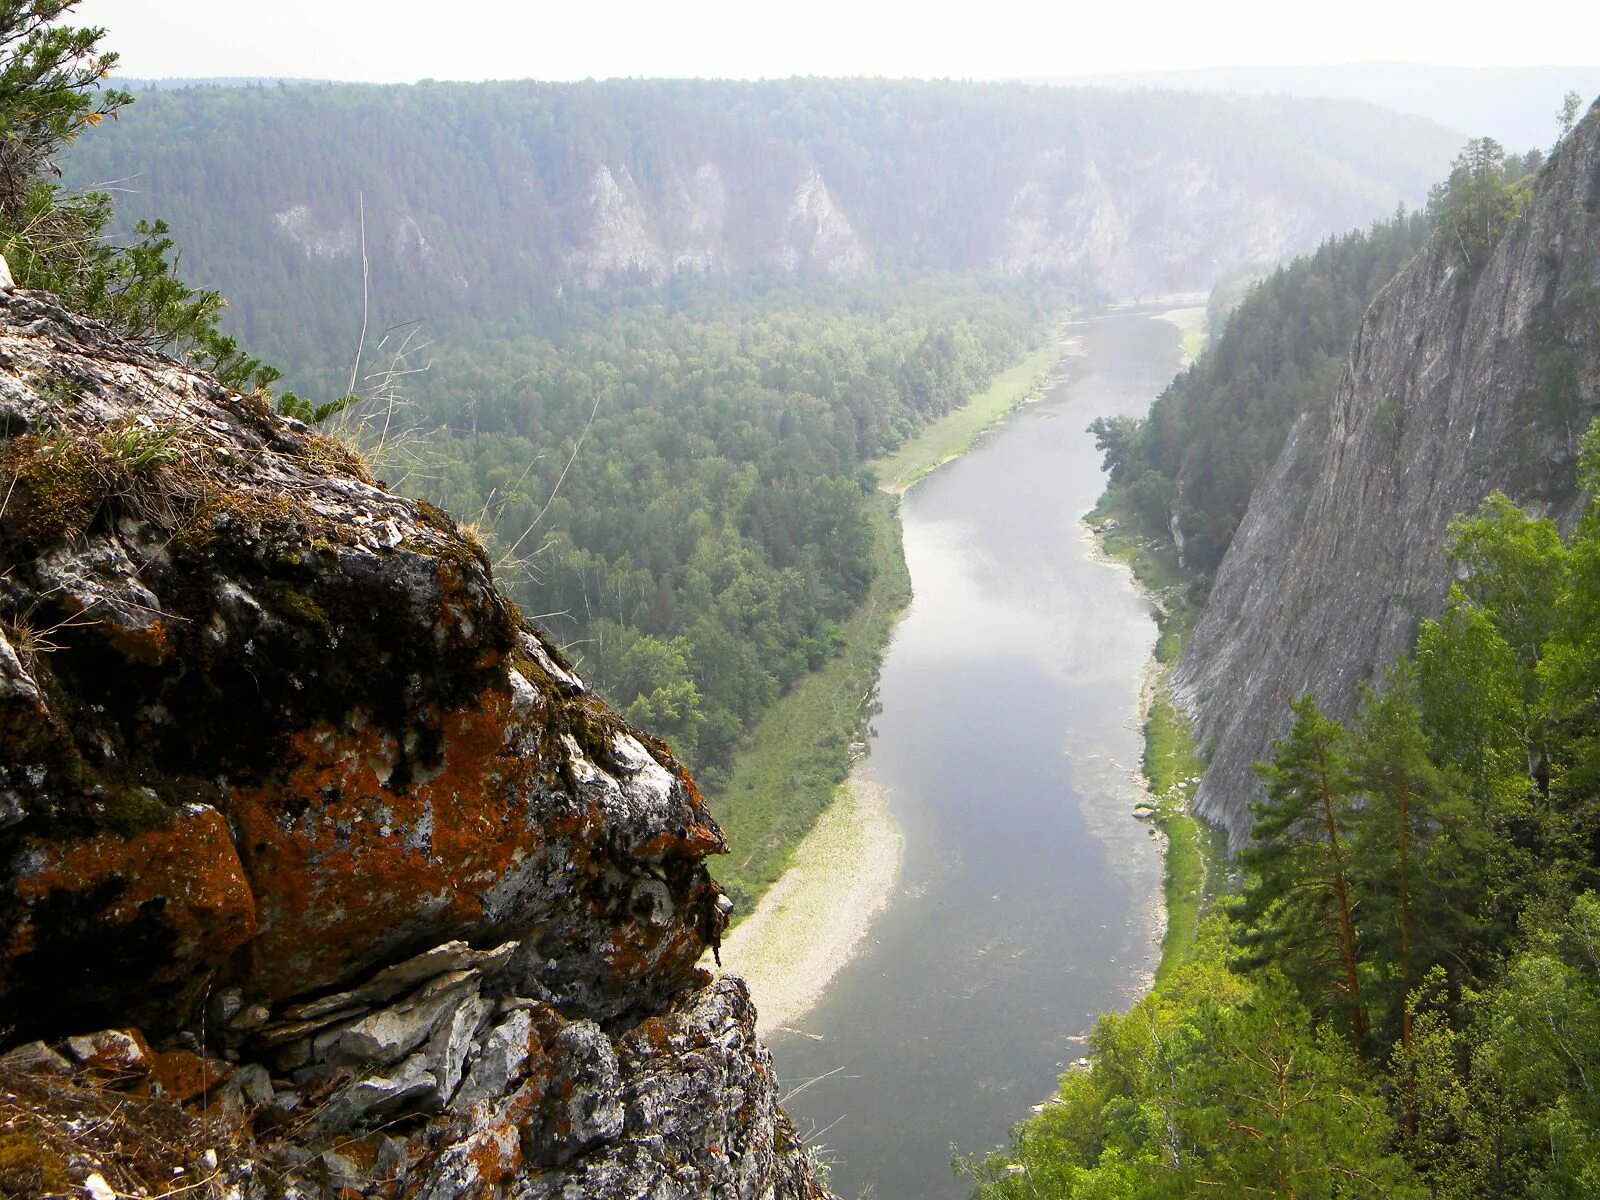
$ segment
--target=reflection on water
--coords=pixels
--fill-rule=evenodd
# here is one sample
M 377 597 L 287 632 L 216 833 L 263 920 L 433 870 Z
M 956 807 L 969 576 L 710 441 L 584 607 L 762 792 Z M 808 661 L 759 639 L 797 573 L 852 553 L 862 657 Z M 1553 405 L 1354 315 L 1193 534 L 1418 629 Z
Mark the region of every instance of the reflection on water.
M 906 835 L 900 891 L 875 928 L 868 949 L 839 976 L 823 1004 L 772 1044 L 798 1126 L 824 1143 L 835 1160 L 833 1187 L 849 1200 L 869 1189 L 875 1200 L 963 1197 L 971 1190 L 949 1171 L 952 1143 L 968 1154 L 1001 1143 L 1010 1124 L 1049 1093 L 1064 1065 L 1078 1057 L 1095 1011 L 1125 1004 L 1153 962 L 1152 921 L 1161 870 L 1154 838 L 1129 815 L 1135 799 L 1128 771 L 1138 762 L 1137 689 L 1156 632 L 1147 606 L 1120 569 L 1095 560 L 1078 522 L 1102 490 L 1099 457 L 1084 426 L 1096 415 L 1141 414 L 1179 365 L 1179 334 L 1173 326 L 1146 316 L 1123 314 L 1078 326 L 1086 353 L 1072 364 L 1067 383 L 913 490 L 903 505 L 906 550 L 916 594 L 885 661 L 870 765 Z

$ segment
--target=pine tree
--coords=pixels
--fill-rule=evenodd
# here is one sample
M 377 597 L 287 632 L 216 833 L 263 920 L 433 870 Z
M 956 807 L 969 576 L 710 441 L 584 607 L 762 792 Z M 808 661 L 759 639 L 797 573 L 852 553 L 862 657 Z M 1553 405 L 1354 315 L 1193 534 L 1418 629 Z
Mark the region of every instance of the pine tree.
M 1247 953 L 1244 965 L 1276 962 L 1316 1012 L 1342 1011 L 1358 1050 L 1364 1053 L 1369 1028 L 1361 990 L 1360 948 L 1356 918 L 1357 899 L 1351 875 L 1350 842 L 1353 830 L 1350 765 L 1343 726 L 1323 715 L 1309 693 L 1290 704 L 1297 718 L 1287 737 L 1276 744 L 1272 763 L 1258 766 L 1267 786 L 1267 799 L 1253 806 L 1252 844 L 1240 855 L 1241 864 L 1255 876 L 1240 903 L 1238 915 L 1245 932 L 1240 936 Z
M 1531 193 L 1527 186 L 1507 180 L 1507 156 L 1503 147 L 1491 137 L 1471 139 L 1452 165 L 1452 174 L 1430 197 L 1430 209 L 1436 214 L 1438 230 L 1470 269 L 1482 266 L 1506 229 L 1522 211 Z
M 133 101 L 132 94 L 106 85 L 119 56 L 101 48 L 104 28 L 61 23 L 81 0 L 0 0 L 0 247 L 17 285 L 53 292 L 70 307 L 109 322 L 129 338 L 189 360 L 236 389 L 265 392 L 281 373 L 243 350 L 217 323 L 226 301 L 216 291 L 190 288 L 177 276 L 174 245 L 164 222 L 138 222 L 132 242 L 117 247 L 105 236 L 113 215 L 110 197 L 103 192 L 71 193 L 58 187 L 53 157 L 84 133 Z M 355 398 L 345 396 L 318 406 L 286 392 L 278 402 L 284 412 L 309 421 L 322 421 L 349 406 Z
M 1359 923 L 1368 974 L 1367 1002 L 1383 1039 L 1392 1042 L 1398 1025 L 1398 1045 L 1393 1068 L 1398 1077 L 1401 1121 L 1408 1135 L 1416 1133 L 1419 1118 L 1416 998 L 1424 979 L 1433 976 L 1456 992 L 1483 957 L 1481 909 L 1491 866 L 1498 863 L 1499 832 L 1481 817 L 1461 773 L 1437 763 L 1422 719 L 1417 668 L 1404 656 L 1386 672 L 1382 693 L 1365 687 L 1352 745 L 1352 773 L 1359 795 L 1353 878 L 1365 901 Z
M 1353 779 L 1366 801 L 1358 813 L 1356 847 L 1357 873 L 1372 900 L 1363 915 L 1362 930 L 1369 957 L 1380 960 L 1398 992 L 1402 1046 L 1409 1055 L 1412 1038 L 1409 995 L 1417 978 L 1413 896 L 1417 883 L 1417 858 L 1432 830 L 1430 815 L 1431 803 L 1443 789 L 1440 773 L 1430 760 L 1417 704 L 1415 670 L 1409 659 L 1401 659 L 1387 673 L 1382 694 L 1364 687 L 1352 754 Z
M 104 28 L 62 26 L 59 19 L 80 0 L 0 0 L 0 220 L 13 226 L 22 214 L 25 198 L 40 175 L 51 170 L 51 158 L 81 133 L 133 100 L 127 92 L 102 86 L 117 61 L 117 55 L 99 50 Z

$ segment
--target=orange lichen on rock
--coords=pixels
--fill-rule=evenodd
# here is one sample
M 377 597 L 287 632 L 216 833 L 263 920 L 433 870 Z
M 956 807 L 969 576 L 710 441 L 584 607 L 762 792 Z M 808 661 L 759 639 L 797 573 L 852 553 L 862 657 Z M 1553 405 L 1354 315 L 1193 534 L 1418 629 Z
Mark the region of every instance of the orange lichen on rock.
M 423 933 L 435 941 L 472 928 L 485 920 L 484 894 L 545 842 L 545 832 L 518 801 L 528 797 L 536 764 L 505 751 L 509 697 L 490 689 L 475 704 L 440 720 L 438 764 L 405 764 L 406 783 L 397 784 L 403 751 L 391 734 L 371 726 L 348 730 L 323 723 L 289 738 L 283 771 L 259 786 L 235 789 L 231 802 L 241 846 L 258 898 L 261 930 L 250 951 L 254 978 L 265 994 L 281 997 L 337 980 Z
M 16 897 L 28 904 L 59 890 L 87 892 L 108 881 L 119 880 L 122 886 L 101 913 L 101 920 L 114 924 L 129 921 L 150 903 L 156 902 L 179 937 L 178 950 L 186 954 L 220 961 L 257 932 L 253 897 L 222 815 L 213 808 L 193 804 L 174 814 L 169 824 L 125 837 L 105 833 L 79 841 L 29 840 L 24 845 L 32 865 L 19 870 L 15 885 Z M 32 929 L 26 925 L 12 933 L 12 951 L 32 938 Z
M 689 972 L 705 950 L 704 944 L 692 929 L 679 921 L 664 925 L 650 925 L 639 921 L 616 926 L 609 937 L 597 950 L 609 969 L 613 980 L 621 986 L 660 972 L 676 974 Z
M 234 1069 L 229 1064 L 215 1059 L 206 1059 L 190 1051 L 182 1049 L 161 1053 L 151 1055 L 149 1070 L 152 1094 L 164 1096 L 181 1104 L 203 1097 L 228 1079 Z
M 148 962 L 131 958 L 118 967 L 131 975 L 122 983 L 171 989 L 171 1006 L 188 1007 L 205 991 L 210 975 L 257 931 L 255 901 L 222 814 L 204 805 L 189 805 L 171 815 L 165 824 L 126 836 L 107 832 L 80 839 L 25 838 L 17 857 L 7 927 L 0 929 L 0 945 L 6 960 L 15 961 L 34 953 L 71 954 L 75 942 L 91 934 L 97 943 L 118 938 L 124 929 L 152 947 Z M 58 919 L 36 920 L 40 913 L 57 914 L 69 906 L 76 914 L 73 928 L 64 928 Z M 89 963 L 106 974 L 97 982 L 114 991 L 119 985 L 110 963 Z M 86 942 L 82 953 L 93 955 Z
M 136 1029 L 113 1029 L 69 1038 L 69 1048 L 76 1059 L 90 1070 L 117 1077 L 145 1076 L 151 1070 L 154 1054 L 141 1032 Z
M 521 1128 L 515 1119 L 506 1119 L 493 1122 L 475 1133 L 468 1142 L 465 1153 L 475 1169 L 478 1178 L 486 1187 L 495 1187 L 514 1180 L 524 1162 L 521 1140 Z
M 131 662 L 149 666 L 159 665 L 172 656 L 174 649 L 172 638 L 161 620 L 156 618 L 143 628 L 116 627 L 112 632 L 110 639 L 112 646 Z

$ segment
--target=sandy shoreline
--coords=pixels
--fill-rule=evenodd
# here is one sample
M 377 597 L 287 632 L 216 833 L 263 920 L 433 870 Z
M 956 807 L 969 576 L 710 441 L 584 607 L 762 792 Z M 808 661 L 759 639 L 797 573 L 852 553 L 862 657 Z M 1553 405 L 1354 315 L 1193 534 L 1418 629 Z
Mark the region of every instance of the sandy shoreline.
M 836 975 L 861 949 L 876 915 L 888 904 L 899 869 L 903 840 L 899 828 L 888 811 L 886 791 L 870 781 L 859 763 L 835 800 L 797 846 L 789 869 L 763 895 L 754 911 L 734 929 L 721 946 L 723 971 L 746 978 L 758 1009 L 758 1033 L 763 1039 L 801 1019 L 821 998 Z

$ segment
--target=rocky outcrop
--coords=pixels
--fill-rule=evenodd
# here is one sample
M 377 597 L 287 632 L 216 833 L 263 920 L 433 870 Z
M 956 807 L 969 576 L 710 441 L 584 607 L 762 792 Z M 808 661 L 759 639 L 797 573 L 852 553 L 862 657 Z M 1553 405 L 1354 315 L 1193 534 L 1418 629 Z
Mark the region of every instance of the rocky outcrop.
M 668 257 L 651 229 L 643 198 L 626 167 L 615 173 L 604 163 L 596 168 L 591 178 L 586 232 L 583 243 L 571 254 L 570 261 L 580 280 L 593 289 L 614 281 L 625 280 L 660 284 L 668 275 Z
M 579 281 L 591 290 L 624 284 L 660 285 L 675 274 L 721 274 L 774 266 L 786 272 L 813 272 L 829 278 L 850 278 L 870 273 L 873 260 L 815 166 L 804 169 L 781 219 L 774 217 L 762 199 L 747 194 L 742 205 L 732 210 L 724 173 L 714 162 L 703 162 L 691 173 L 671 172 L 659 201 L 646 196 L 626 168 L 596 167 L 589 186 L 582 242 L 567 258 Z
M 872 269 L 872 260 L 852 225 L 839 207 L 818 170 L 813 167 L 804 174 L 789 204 L 784 242 L 778 256 L 779 264 L 790 271 L 807 265 L 833 278 L 848 278 L 868 274 Z
M 728 906 L 703 865 L 725 842 L 668 747 L 628 727 L 590 694 L 554 647 L 496 590 L 485 553 L 437 509 L 390 494 L 339 444 L 27 292 L 0 295 L 0 1045 L 0 1090 L 28 1100 L 35 1157 L 80 1183 L 94 1170 L 116 1191 L 120 1160 L 53 1149 L 50 1113 L 68 1121 L 96 1089 L 129 1090 L 173 1111 L 150 1119 L 212 1145 L 210 1172 L 244 1196 L 821 1196 L 786 1118 L 743 984 L 710 982 L 695 964 L 718 941 Z
M 991 267 L 1005 274 L 1062 273 L 1093 280 L 1111 295 L 1132 297 L 1174 291 L 1206 290 L 1226 271 L 1270 266 L 1326 237 L 1326 216 L 1273 191 L 1245 186 L 1192 154 L 1158 154 L 1103 166 L 1092 157 L 1062 186 L 1059 155 L 1047 155 L 1017 184 L 995 236 Z
M 1328 417 L 1302 417 L 1270 476 L 1257 490 L 1218 574 L 1204 614 L 1173 679 L 1213 759 L 1196 798 L 1203 815 L 1225 826 L 1235 848 L 1248 838 L 1249 803 L 1259 792 L 1251 767 L 1288 728 L 1287 701 L 1309 690 L 1334 715 L 1351 713 L 1359 680 L 1375 680 L 1384 665 L 1411 646 L 1420 620 L 1439 611 L 1449 587 L 1446 526 L 1497 488 L 1533 511 L 1570 523 L 1578 511 L 1575 477 L 1578 438 L 1600 405 L 1600 112 L 1594 112 L 1559 148 L 1537 181 L 1532 202 L 1485 263 L 1467 266 L 1456 247 L 1437 240 L 1377 296 L 1363 321 Z

